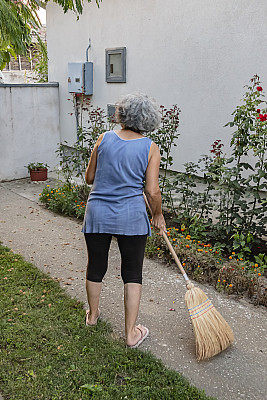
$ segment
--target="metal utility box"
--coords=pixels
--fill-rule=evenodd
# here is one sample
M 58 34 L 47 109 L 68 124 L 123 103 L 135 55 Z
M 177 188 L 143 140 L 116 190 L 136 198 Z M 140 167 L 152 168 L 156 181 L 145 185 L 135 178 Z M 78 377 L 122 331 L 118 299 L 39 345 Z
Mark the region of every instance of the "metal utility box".
M 113 104 L 107 104 L 107 114 L 109 118 L 114 119 L 115 117 L 115 105 Z
M 93 62 L 86 62 L 84 63 L 68 63 L 68 89 L 69 93 L 83 93 L 86 95 L 93 95 Z

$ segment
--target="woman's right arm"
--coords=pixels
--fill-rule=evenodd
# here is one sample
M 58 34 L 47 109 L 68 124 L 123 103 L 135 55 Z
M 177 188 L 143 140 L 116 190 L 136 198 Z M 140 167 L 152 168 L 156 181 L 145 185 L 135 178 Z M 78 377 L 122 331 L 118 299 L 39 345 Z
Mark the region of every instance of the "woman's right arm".
M 146 182 L 144 191 L 146 195 L 148 202 L 152 212 L 152 225 L 160 230 L 161 236 L 164 230 L 166 233 L 166 225 L 165 220 L 163 216 L 161 207 L 162 203 L 161 194 L 159 186 L 159 174 L 160 160 L 161 158 L 159 149 L 157 145 L 153 142 L 152 142 L 148 158 L 149 158 L 148 164 L 146 172 Z
M 93 183 L 94 181 L 95 174 L 97 165 L 97 150 L 103 138 L 104 134 L 102 132 L 98 138 L 92 151 L 90 158 L 85 174 L 85 180 L 88 185 Z

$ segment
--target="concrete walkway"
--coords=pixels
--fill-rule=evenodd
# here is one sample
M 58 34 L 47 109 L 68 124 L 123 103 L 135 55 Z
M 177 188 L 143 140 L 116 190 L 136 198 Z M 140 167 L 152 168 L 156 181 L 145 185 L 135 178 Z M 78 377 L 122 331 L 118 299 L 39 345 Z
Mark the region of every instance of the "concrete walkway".
M 262 400 L 266 398 L 267 389 L 266 372 L 266 311 L 261 307 L 256 307 L 244 301 L 238 302 L 218 293 L 212 287 L 196 284 L 208 294 L 217 308 L 233 328 L 236 340 L 233 347 L 209 361 L 197 363 L 194 353 L 194 337 L 188 313 L 184 303 L 185 286 L 175 267 L 166 267 L 164 264 L 146 259 L 144 263 L 143 289 L 138 322 L 148 326 L 150 330 L 150 337 L 139 347 L 144 350 L 148 349 L 164 362 L 168 366 L 180 372 L 199 388 L 205 390 L 208 395 L 212 395 L 222 400 Z M 15 181 L 0 183 L 0 240 L 15 252 L 19 253 L 42 270 L 58 280 L 70 295 L 86 303 L 85 280 L 85 271 L 87 260 L 87 251 L 81 227 L 82 223 L 71 218 L 60 216 L 47 210 L 38 201 L 38 194 L 46 184 L 54 185 L 52 180 L 32 184 L 28 178 Z M 108 271 L 104 279 L 101 301 L 102 318 L 112 323 L 116 335 L 122 336 L 124 325 L 123 296 L 123 284 L 120 277 L 120 259 L 116 241 L 114 240 L 111 247 Z M 176 311 L 168 311 L 172 307 Z

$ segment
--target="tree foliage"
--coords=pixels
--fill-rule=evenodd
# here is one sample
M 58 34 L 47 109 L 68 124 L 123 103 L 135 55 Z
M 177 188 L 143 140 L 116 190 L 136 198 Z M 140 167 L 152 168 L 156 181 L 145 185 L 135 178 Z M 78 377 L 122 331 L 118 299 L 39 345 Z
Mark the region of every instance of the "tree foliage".
M 31 41 L 31 30 L 37 30 L 41 23 L 37 13 L 39 6 L 35 0 L 33 0 L 27 4 L 21 1 L 0 0 L 0 69 L 3 69 L 6 63 L 9 62 L 11 55 L 16 56 L 16 54 L 26 54 L 27 48 Z
M 27 47 L 31 42 L 31 33 L 34 32 L 37 37 L 39 37 L 38 30 L 41 26 L 41 22 L 38 16 L 37 12 L 40 7 L 45 7 L 49 0 L 43 2 L 39 0 L 0 0 L 0 70 L 4 68 L 6 64 L 10 61 L 10 56 L 25 55 L 27 51 Z M 76 13 L 77 17 L 82 14 L 83 8 L 83 0 L 53 0 L 62 7 L 65 13 L 70 10 Z M 98 6 L 102 0 L 95 0 Z M 86 1 L 91 2 L 91 0 Z

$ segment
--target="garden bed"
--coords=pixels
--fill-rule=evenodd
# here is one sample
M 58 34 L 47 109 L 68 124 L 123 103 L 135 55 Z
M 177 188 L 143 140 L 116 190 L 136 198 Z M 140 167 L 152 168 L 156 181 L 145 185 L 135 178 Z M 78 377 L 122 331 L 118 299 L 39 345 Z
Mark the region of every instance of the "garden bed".
M 243 296 L 247 298 L 255 305 L 262 305 L 267 306 L 267 294 L 266 290 L 267 280 L 262 274 L 262 268 L 257 264 L 253 264 L 247 261 L 237 258 L 235 252 L 227 259 L 222 255 L 220 250 L 208 243 L 192 239 L 190 235 L 184 235 L 180 233 L 178 228 L 172 227 L 167 229 L 167 234 L 179 258 L 189 277 L 199 282 L 207 283 L 215 287 L 218 291 L 239 297 Z M 152 229 L 152 235 L 148 240 L 146 248 L 146 256 L 163 260 L 173 264 L 173 260 L 170 254 L 166 244 L 162 237 Z

